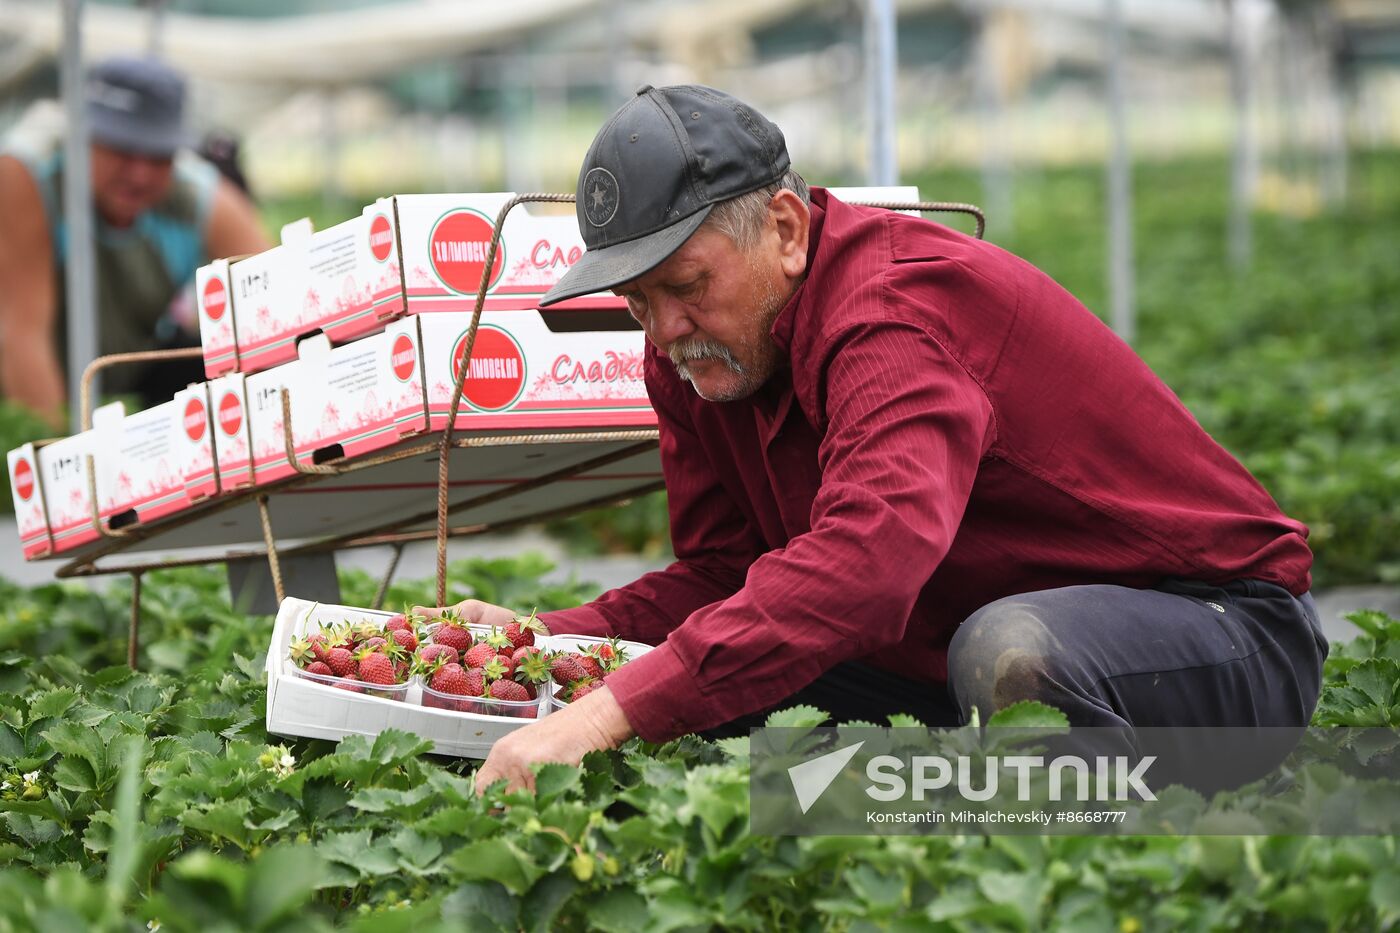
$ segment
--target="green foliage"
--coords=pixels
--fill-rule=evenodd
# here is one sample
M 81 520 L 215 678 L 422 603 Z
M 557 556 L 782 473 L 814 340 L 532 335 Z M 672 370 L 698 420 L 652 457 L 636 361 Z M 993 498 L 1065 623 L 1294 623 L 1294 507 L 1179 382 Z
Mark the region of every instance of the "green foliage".
M 472 792 L 471 762 L 434 758 L 419 738 L 392 729 L 370 739 L 284 741 L 265 732 L 261 662 L 272 620 L 233 615 L 219 573 L 185 570 L 150 575 L 141 673 L 121 667 L 127 590 L 119 584 L 98 595 L 70 585 L 0 591 L 0 853 L 0 930 L 142 930 L 150 920 L 174 931 L 329 929 L 410 930 L 959 929 L 1377 928 L 1400 921 L 1400 858 L 1394 838 L 1222 837 L 756 837 L 748 834 L 748 739 L 711 743 L 692 736 L 660 746 L 634 741 L 616 752 L 590 754 L 581 766 L 549 765 L 539 769 L 536 795 Z M 1400 621 L 1370 612 L 1352 618 L 1367 634 L 1333 651 L 1318 721 L 1344 725 L 1368 720 L 1395 697 Z M 582 584 L 565 592 L 538 586 L 545 562 L 535 557 L 453 565 L 455 591 L 555 607 L 588 595 Z M 998 713 L 989 724 L 1030 728 L 1063 725 L 1059 712 L 1024 703 Z M 775 715 L 771 723 L 801 729 L 820 725 L 826 714 L 803 706 Z M 347 600 L 360 603 L 374 581 L 347 573 Z M 424 580 L 395 590 L 403 602 L 422 602 L 430 584 Z
M 471 597 L 499 605 L 525 610 L 534 607 L 541 611 L 576 606 L 598 595 L 598 587 L 572 580 L 561 584 L 544 584 L 540 578 L 554 568 L 547 558 L 535 553 L 527 553 L 514 558 L 490 560 L 476 559 L 451 563 L 449 567 L 447 592 L 449 605 Z M 405 606 L 432 606 L 436 604 L 434 579 L 391 582 L 383 605 L 396 609 Z M 348 605 L 369 606 L 381 581 L 363 571 L 353 570 L 340 573 L 343 602 Z
M 545 528 L 552 536 L 564 542 L 572 552 L 581 554 L 604 553 L 632 553 L 654 559 L 670 552 L 669 521 L 665 491 L 658 491 L 611 507 L 593 510 L 550 522 Z

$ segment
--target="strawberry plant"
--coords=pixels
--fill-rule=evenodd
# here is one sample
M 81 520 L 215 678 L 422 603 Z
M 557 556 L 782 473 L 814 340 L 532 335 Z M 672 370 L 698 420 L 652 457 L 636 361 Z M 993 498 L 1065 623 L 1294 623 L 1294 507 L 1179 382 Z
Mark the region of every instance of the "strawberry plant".
M 536 795 L 472 792 L 472 762 L 433 757 L 425 741 L 400 731 L 342 741 L 287 740 L 265 733 L 261 654 L 271 638 L 271 620 L 233 614 L 219 574 L 203 570 L 152 574 L 145 591 L 154 601 L 139 673 L 123 667 L 124 586 L 96 594 L 70 584 L 26 590 L 0 582 L 0 929 L 165 930 L 395 930 L 976 929 L 1382 928 L 1400 921 L 1400 853 L 1391 837 L 762 837 L 749 834 L 747 739 L 710 742 L 691 736 L 660 746 L 634 741 L 615 752 L 590 754 L 579 767 L 547 765 L 539 770 Z M 1366 634 L 1334 652 L 1317 721 L 1348 725 L 1377 715 L 1376 673 L 1395 661 L 1400 623 L 1375 613 L 1354 617 Z M 540 675 L 543 656 L 526 648 L 507 684 Z M 821 723 L 821 712 L 799 708 L 775 715 L 776 724 L 801 727 Z M 1007 721 L 1032 726 L 1058 714 L 1044 709 L 1015 711 Z M 537 600 L 542 612 L 589 595 L 576 592 Z M 539 597 L 549 588 L 517 578 L 507 585 Z M 614 656 L 598 649 L 589 655 L 607 671 Z M 504 562 L 491 563 L 491 575 L 508 576 Z M 542 564 L 520 561 L 522 577 Z

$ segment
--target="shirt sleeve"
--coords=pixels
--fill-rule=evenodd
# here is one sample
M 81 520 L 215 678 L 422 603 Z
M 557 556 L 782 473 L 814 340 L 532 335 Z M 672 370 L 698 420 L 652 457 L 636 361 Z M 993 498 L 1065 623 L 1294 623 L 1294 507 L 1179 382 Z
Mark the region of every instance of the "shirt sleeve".
M 741 590 L 722 601 L 698 609 L 655 650 L 619 669 L 607 679 L 630 724 L 644 739 L 662 741 L 776 705 L 838 663 L 900 642 L 917 596 L 950 547 L 968 501 L 979 463 L 995 436 L 993 409 L 983 389 L 945 348 L 918 324 L 878 318 L 855 324 L 830 339 L 817 359 L 824 371 L 822 403 L 828 426 L 818 452 L 822 481 L 812 508 L 810 531 L 756 559 Z
M 648 347 L 644 370 L 649 396 L 658 416 L 660 456 L 667 494 L 673 551 L 678 559 L 664 570 L 647 574 L 625 586 L 608 592 L 584 606 L 540 615 L 551 633 L 621 637 L 650 644 L 660 644 L 698 608 L 729 598 L 743 586 L 747 570 L 763 549 L 761 540 L 725 490 L 697 438 L 693 422 L 679 393 L 685 390 L 674 374 L 661 369 L 670 365 Z

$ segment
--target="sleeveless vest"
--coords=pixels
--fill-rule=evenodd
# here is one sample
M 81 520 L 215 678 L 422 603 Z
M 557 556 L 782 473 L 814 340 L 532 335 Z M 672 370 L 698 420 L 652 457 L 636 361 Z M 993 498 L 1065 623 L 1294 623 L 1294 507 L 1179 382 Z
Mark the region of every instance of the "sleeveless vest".
M 171 189 L 163 200 L 140 215 L 130 228 L 114 228 L 94 213 L 95 293 L 100 333 L 98 351 L 101 355 L 154 349 L 162 345 L 190 344 L 190 339 L 174 339 L 178 329 L 165 317 L 174 299 L 192 282 L 196 268 L 206 262 L 203 234 L 218 177 L 215 167 L 184 151 L 176 156 Z M 61 153 L 56 152 L 40 161 L 12 151 L 29 170 L 42 196 L 51 235 L 58 312 L 55 339 L 60 361 L 65 360 L 68 320 L 64 268 L 69 254 L 68 232 L 63 207 L 63 169 Z M 121 366 L 103 372 L 103 391 L 109 394 L 146 393 L 148 379 L 141 366 Z M 151 403 L 167 400 L 157 397 L 146 399 Z

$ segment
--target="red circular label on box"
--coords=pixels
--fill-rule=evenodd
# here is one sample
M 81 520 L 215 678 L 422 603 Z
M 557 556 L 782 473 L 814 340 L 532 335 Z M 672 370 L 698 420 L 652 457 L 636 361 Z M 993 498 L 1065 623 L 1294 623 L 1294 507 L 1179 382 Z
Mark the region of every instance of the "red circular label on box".
M 463 294 L 475 294 L 479 290 L 493 231 L 493 225 L 480 214 L 464 209 L 458 209 L 443 216 L 434 227 L 430 235 L 429 253 L 434 272 L 449 289 Z M 504 264 L 504 244 L 502 243 L 495 256 L 488 287 L 496 283 Z
M 480 326 L 477 333 L 463 390 L 464 397 L 476 408 L 489 411 L 503 410 L 513 404 L 523 392 L 526 377 L 523 353 L 520 347 L 506 331 L 492 326 Z M 466 341 L 465 333 L 457 339 L 453 351 L 452 360 L 454 381 L 460 372 Z
M 219 423 L 225 434 L 231 437 L 237 434 L 241 426 L 242 420 L 241 402 L 234 393 L 230 392 L 224 395 L 220 401 L 218 412 Z
M 203 290 L 203 309 L 210 320 L 217 321 L 223 316 L 227 305 L 227 292 L 223 281 L 216 277 L 208 279 Z
M 394 241 L 392 228 L 386 216 L 378 213 L 371 221 L 369 232 L 369 244 L 372 254 L 376 260 L 382 262 L 388 259 L 393 249 Z
M 13 476 L 14 488 L 21 500 L 27 501 L 31 498 L 35 487 L 32 467 L 26 458 L 20 457 L 16 463 Z
M 190 398 L 184 410 L 184 428 L 187 435 L 192 441 L 198 442 L 204 436 L 207 420 L 205 407 L 199 398 Z
M 391 366 L 396 377 L 401 381 L 407 381 L 415 371 L 417 354 L 413 342 L 407 335 L 401 334 L 396 337 L 391 349 Z

